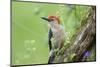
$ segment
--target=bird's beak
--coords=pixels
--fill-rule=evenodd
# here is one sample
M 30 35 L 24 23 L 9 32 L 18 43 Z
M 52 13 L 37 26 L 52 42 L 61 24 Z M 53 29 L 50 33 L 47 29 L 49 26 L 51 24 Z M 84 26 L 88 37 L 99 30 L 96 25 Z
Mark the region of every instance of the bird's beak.
M 49 22 L 51 21 L 47 18 L 43 17 L 40 17 L 43 19 Z

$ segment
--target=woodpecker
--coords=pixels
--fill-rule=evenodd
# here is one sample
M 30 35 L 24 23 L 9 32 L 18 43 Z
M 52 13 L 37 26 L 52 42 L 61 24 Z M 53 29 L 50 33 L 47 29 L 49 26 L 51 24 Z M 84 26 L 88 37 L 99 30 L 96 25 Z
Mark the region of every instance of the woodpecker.
M 50 27 L 48 35 L 48 39 L 50 51 L 50 57 L 48 63 L 50 63 L 48 64 L 53 63 L 54 57 L 55 59 L 55 54 L 58 52 L 54 50 L 57 50 L 55 49 L 59 50 L 64 46 L 65 38 L 65 32 L 63 26 L 60 21 L 59 17 L 55 16 L 48 16 L 47 18 L 45 17 L 40 17 L 45 20 L 49 23 Z

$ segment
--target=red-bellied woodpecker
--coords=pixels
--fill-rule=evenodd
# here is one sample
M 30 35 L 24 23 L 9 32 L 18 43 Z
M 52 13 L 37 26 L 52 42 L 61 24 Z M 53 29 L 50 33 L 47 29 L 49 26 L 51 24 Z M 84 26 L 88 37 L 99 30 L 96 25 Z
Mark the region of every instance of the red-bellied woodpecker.
M 41 18 L 49 22 L 50 26 L 49 35 L 49 43 L 50 53 L 50 57 L 48 63 L 53 63 L 54 57 L 55 59 L 55 53 L 58 52 L 54 50 L 59 50 L 64 46 L 65 38 L 65 32 L 63 26 L 61 24 L 60 19 L 56 16 L 48 16 L 50 17 L 45 18 L 47 17 L 43 17 Z

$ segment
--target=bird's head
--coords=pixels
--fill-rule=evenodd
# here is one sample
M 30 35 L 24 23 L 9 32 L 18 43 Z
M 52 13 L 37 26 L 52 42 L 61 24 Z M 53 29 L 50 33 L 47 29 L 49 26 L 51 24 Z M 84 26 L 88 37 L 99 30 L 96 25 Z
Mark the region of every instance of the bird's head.
M 49 22 L 50 23 L 60 24 L 60 20 L 59 17 L 55 16 L 48 16 L 47 18 L 45 17 L 40 17 L 43 19 Z

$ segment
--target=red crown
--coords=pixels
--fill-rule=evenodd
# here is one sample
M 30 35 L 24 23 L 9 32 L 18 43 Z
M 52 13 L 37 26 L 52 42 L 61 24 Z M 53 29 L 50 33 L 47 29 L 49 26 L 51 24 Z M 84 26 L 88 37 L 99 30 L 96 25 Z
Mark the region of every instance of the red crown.
M 55 16 L 48 16 L 48 19 L 54 19 L 58 21 L 58 24 L 60 24 L 60 21 L 59 17 Z

